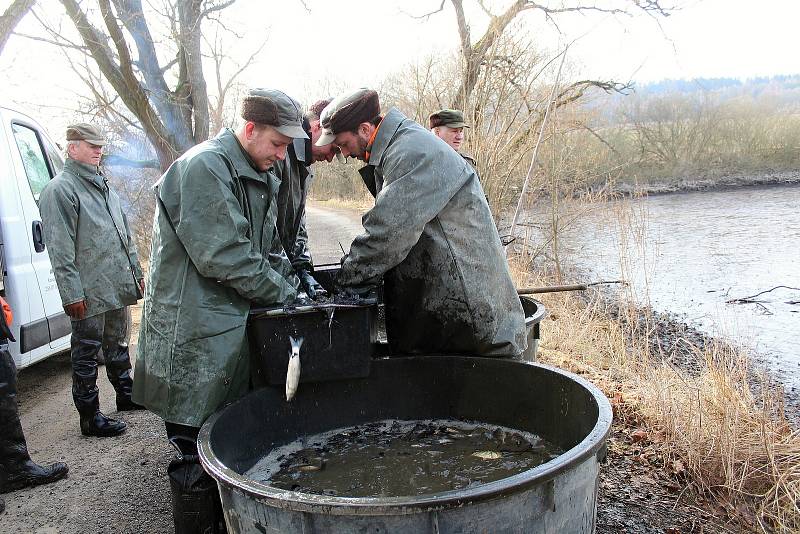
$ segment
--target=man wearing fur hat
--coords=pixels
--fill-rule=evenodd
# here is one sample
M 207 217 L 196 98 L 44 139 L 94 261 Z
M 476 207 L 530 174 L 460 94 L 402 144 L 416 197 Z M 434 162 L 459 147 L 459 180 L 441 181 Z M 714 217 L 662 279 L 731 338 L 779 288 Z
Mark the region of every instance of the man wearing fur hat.
M 269 169 L 285 157 L 287 146 L 296 138 L 306 138 L 299 103 L 277 89 L 252 89 L 243 101 L 239 130 L 223 129 L 216 137 L 198 145 L 176 160 L 155 185 L 156 205 L 149 273 L 138 348 L 134 399 L 164 419 L 169 439 L 179 444 L 184 458 L 196 458 L 196 438 L 203 421 L 225 404 L 240 398 L 249 388 L 250 357 L 245 327 L 251 305 L 266 306 L 293 302 L 297 294 L 297 280 L 283 274 L 292 270 L 287 261 L 269 254 L 281 247 L 276 229 L 278 180 Z M 219 510 L 218 497 L 212 490 L 202 507 L 210 516 L 183 513 L 184 506 L 198 508 L 190 502 L 198 496 L 176 482 L 173 486 L 173 505 L 177 532 L 217 532 L 222 518 L 211 512 Z M 198 476 L 205 476 L 199 463 L 194 468 Z M 213 490 L 216 486 L 210 477 L 204 483 Z
M 338 284 L 345 292 L 360 293 L 384 279 L 388 340 L 394 352 L 409 353 L 453 352 L 490 356 L 519 356 L 526 347 L 524 315 L 485 196 L 474 168 L 457 153 L 427 130 L 393 108 L 382 116 L 378 95 L 374 90 L 361 89 L 338 96 L 321 113 L 323 132 L 316 144 L 336 144 L 344 157 L 353 156 L 367 163 L 360 171 L 366 186 L 376 198 L 374 207 L 362 218 L 365 232 L 354 240 L 337 279 Z
M 285 160 L 276 162 L 273 168 L 276 175 L 281 181 L 277 202 L 278 212 L 277 227 L 283 248 L 300 282 L 302 288 L 313 300 L 319 294 L 324 293 L 324 289 L 313 277 L 313 262 L 307 245 L 308 237 L 305 225 L 305 207 L 307 194 L 314 176 L 312 166 L 314 162 L 326 161 L 330 162 L 338 153 L 338 149 L 332 144 L 320 147 L 314 144 L 321 134 L 320 113 L 331 100 L 327 99 L 314 103 L 303 117 L 303 126 L 309 138 L 297 138 L 288 146 Z

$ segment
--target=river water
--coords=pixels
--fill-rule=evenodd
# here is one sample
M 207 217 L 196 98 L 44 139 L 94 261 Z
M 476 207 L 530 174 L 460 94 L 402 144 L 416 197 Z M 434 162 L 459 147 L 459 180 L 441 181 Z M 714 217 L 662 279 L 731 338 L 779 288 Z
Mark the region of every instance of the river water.
M 638 303 L 651 305 L 656 311 L 675 313 L 700 330 L 741 344 L 757 352 L 770 370 L 789 387 L 800 387 L 800 289 L 779 288 L 757 297 L 760 304 L 732 304 L 725 301 L 746 297 L 780 286 L 800 288 L 800 186 L 776 186 L 705 192 L 681 193 L 605 203 L 598 203 L 580 207 L 580 216 L 564 235 L 570 260 L 591 273 L 590 279 L 628 279 Z

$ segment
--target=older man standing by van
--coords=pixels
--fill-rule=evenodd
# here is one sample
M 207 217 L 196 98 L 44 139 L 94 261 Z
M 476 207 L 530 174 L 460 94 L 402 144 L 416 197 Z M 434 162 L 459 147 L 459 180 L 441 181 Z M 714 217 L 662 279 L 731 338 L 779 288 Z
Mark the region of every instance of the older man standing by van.
M 388 341 L 394 351 L 404 353 L 454 352 L 490 356 L 519 356 L 526 348 L 524 315 L 486 199 L 474 168 L 430 132 L 394 108 L 382 116 L 377 92 L 366 88 L 338 96 L 322 111 L 321 122 L 324 131 L 317 144 L 335 143 L 344 156 L 353 156 L 367 163 L 359 172 L 375 199 L 375 205 L 362 218 L 365 233 L 355 238 L 336 281 L 347 292 L 360 293 L 383 278 Z
M 297 297 L 297 277 L 285 278 L 282 273 L 292 270 L 285 257 L 270 257 L 270 252 L 281 248 L 276 227 L 278 180 L 270 170 L 274 163 L 285 158 L 287 146 L 296 138 L 306 138 L 299 104 L 283 92 L 270 89 L 252 89 L 243 100 L 240 126 L 236 131 L 224 129 L 216 137 L 194 147 L 174 162 L 155 186 L 156 205 L 149 275 L 138 347 L 134 398 L 164 419 L 168 438 L 179 446 L 184 458 L 197 458 L 196 439 L 203 421 L 225 404 L 247 393 L 250 380 L 250 354 L 245 328 L 251 305 L 269 306 L 290 303 Z M 176 532 L 219 532 L 222 517 L 215 483 L 198 464 L 179 467 L 192 473 L 190 477 L 171 478 Z M 197 493 L 201 485 L 209 491 Z
M 134 304 L 143 294 L 143 274 L 127 220 L 122 210 L 119 198 L 98 166 L 106 140 L 104 132 L 89 123 L 78 123 L 66 128 L 67 158 L 63 169 L 43 190 L 40 197 L 40 210 L 43 221 L 45 241 L 65 311 L 71 320 L 71 359 L 73 371 L 72 398 L 80 416 L 80 429 L 83 435 L 105 437 L 121 434 L 127 427 L 126 423 L 105 416 L 99 409 L 99 391 L 96 383 L 98 371 L 96 358 L 101 347 L 104 351 L 107 375 L 116 392 L 117 411 L 135 410 L 143 408 L 130 400 L 133 385 L 128 345 L 129 305 Z

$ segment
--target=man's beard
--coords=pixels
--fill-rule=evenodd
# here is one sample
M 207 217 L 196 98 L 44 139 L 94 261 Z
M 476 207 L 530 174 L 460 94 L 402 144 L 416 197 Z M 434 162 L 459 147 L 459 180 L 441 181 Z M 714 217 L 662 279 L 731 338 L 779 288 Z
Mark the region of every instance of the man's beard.
M 361 160 L 366 162 L 367 161 L 366 157 L 366 153 L 368 144 L 368 140 L 363 138 L 359 134 L 358 139 L 358 143 L 359 153 L 356 157 Z

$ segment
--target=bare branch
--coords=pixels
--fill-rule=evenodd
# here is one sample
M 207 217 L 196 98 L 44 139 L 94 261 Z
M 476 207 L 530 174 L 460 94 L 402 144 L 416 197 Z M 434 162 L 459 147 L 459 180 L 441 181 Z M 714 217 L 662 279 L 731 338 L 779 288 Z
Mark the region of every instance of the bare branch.
M 63 48 L 69 48 L 78 50 L 84 53 L 88 53 L 88 47 L 81 45 L 73 44 L 65 40 L 53 40 L 42 37 L 26 34 L 15 32 L 12 33 L 15 35 L 27 39 L 46 43 L 51 44 Z
M 432 11 L 421 15 L 412 15 L 408 13 L 403 12 L 410 17 L 416 19 L 423 19 L 427 21 L 431 16 L 435 14 L 443 11 L 446 0 L 442 0 L 440 5 L 438 9 Z
M 217 4 L 213 4 L 208 7 L 203 11 L 198 14 L 198 20 L 208 17 L 212 13 L 217 12 L 223 10 L 233 4 L 237 0 L 227 0 Z

